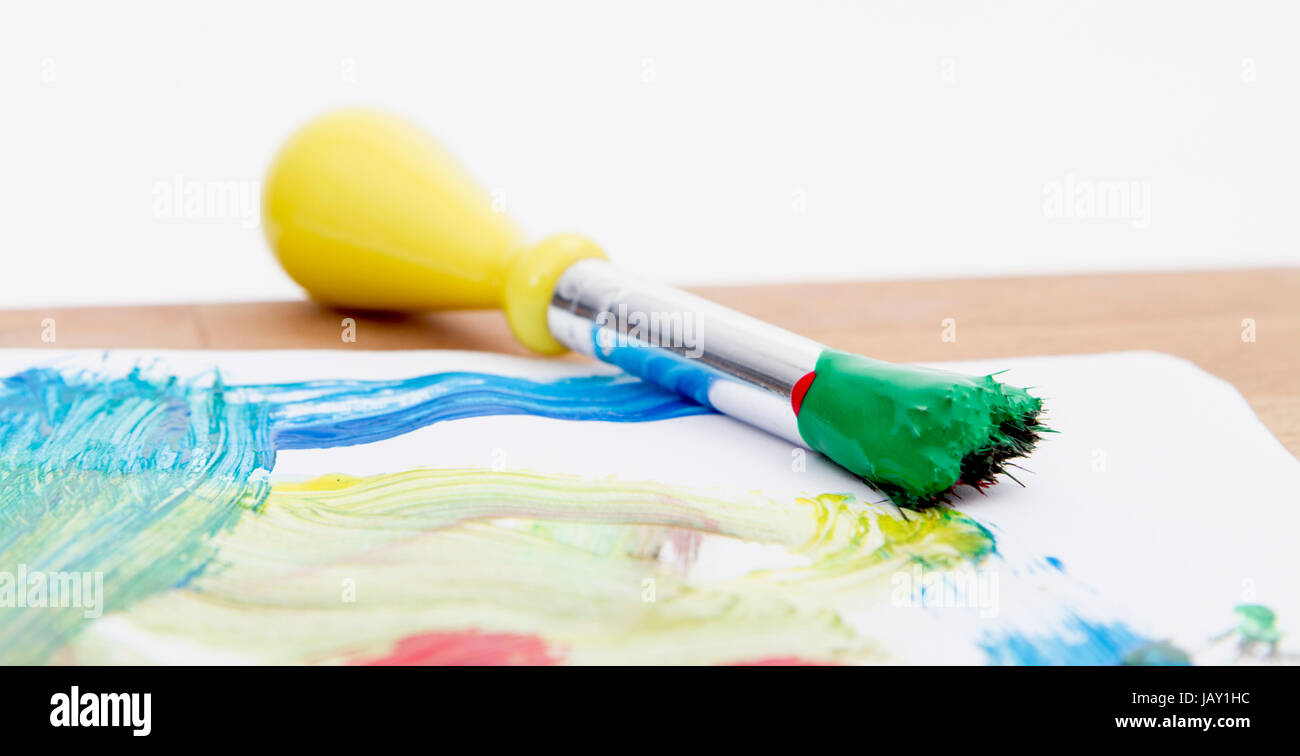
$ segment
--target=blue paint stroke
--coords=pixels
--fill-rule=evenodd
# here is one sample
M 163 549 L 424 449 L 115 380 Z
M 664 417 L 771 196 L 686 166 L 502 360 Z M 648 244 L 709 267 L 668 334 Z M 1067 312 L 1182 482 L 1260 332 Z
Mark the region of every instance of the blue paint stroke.
M 629 375 L 575 377 L 544 381 L 482 373 L 450 372 L 389 381 L 323 380 L 297 383 L 236 386 L 233 390 L 244 402 L 265 404 L 269 409 L 272 442 L 277 449 L 325 448 L 366 443 L 392 438 L 441 421 L 496 415 L 526 415 L 576 421 L 641 422 L 712 413 L 708 409 Z
M 988 664 L 1041 666 L 1060 665 L 1113 665 L 1137 663 L 1142 664 L 1178 664 L 1187 662 L 1175 660 L 1171 655 L 1152 656 L 1146 652 L 1159 646 L 1119 622 L 1091 622 L 1076 616 L 1069 616 L 1061 622 L 1058 629 L 1049 635 L 1039 635 L 1010 631 L 986 633 L 977 643 L 985 653 Z

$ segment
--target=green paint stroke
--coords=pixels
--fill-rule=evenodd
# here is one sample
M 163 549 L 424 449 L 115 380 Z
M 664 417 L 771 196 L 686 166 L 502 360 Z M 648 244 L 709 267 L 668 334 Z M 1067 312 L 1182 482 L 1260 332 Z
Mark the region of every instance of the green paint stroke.
M 0 381 L 0 579 L 0 660 L 9 665 L 41 662 L 88 624 L 87 618 L 125 608 L 140 599 L 187 583 L 215 555 L 211 537 L 232 527 L 242 512 L 257 508 L 269 494 L 273 452 L 255 442 L 264 423 L 259 406 L 228 402 L 221 382 L 212 374 L 192 382 L 148 378 L 139 371 L 106 382 L 92 376 L 30 371 Z M 79 600 L 90 585 L 103 586 L 92 607 Z M 38 579 L 16 583 L 19 574 Z
M 1006 459 L 1027 452 L 1043 428 L 1035 421 L 1043 402 L 1021 389 L 999 383 L 992 376 L 974 377 L 941 370 L 888 363 L 834 350 L 824 350 L 816 365 L 816 377 L 804 398 L 798 417 L 798 430 L 808 445 L 856 474 L 903 506 L 924 506 L 940 502 L 955 484 L 988 485 Z
M 1256 604 L 1243 604 L 1235 607 L 1234 611 L 1238 620 L 1238 624 L 1234 629 L 1244 644 L 1262 643 L 1274 649 L 1283 636 L 1281 631 L 1276 624 L 1276 614 L 1267 606 Z

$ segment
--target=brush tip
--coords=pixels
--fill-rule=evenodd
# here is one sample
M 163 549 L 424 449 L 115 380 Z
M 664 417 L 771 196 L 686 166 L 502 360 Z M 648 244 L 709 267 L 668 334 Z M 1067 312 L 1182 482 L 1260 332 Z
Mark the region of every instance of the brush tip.
M 1041 422 L 1043 401 L 1022 389 L 997 382 L 993 375 L 969 376 L 942 370 L 880 362 L 862 356 L 826 350 L 817 363 L 816 378 L 803 397 L 798 428 L 806 441 L 903 507 L 919 509 L 951 503 L 959 487 L 968 486 L 984 494 L 1013 461 L 1030 453 L 1048 428 Z

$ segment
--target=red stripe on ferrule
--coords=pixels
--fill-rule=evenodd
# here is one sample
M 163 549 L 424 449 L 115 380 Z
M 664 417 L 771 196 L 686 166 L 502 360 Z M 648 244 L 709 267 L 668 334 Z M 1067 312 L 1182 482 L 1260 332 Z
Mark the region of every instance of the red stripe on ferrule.
M 794 412 L 796 416 L 799 414 L 802 403 L 807 392 L 816 376 L 815 372 L 810 372 L 798 379 L 793 388 L 791 394 L 791 401 Z

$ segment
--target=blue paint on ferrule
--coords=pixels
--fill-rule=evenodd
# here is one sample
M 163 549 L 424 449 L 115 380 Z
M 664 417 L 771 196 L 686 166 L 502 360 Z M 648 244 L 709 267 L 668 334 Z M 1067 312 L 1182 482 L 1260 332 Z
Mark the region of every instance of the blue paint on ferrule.
M 708 397 L 709 387 L 719 374 L 700 361 L 682 360 L 651 345 L 631 343 L 621 344 L 617 342 L 617 333 L 610 328 L 597 325 L 592 329 L 592 341 L 595 346 L 595 356 L 602 361 L 619 367 L 629 374 L 645 379 L 664 389 L 689 398 L 699 405 L 715 411 Z

